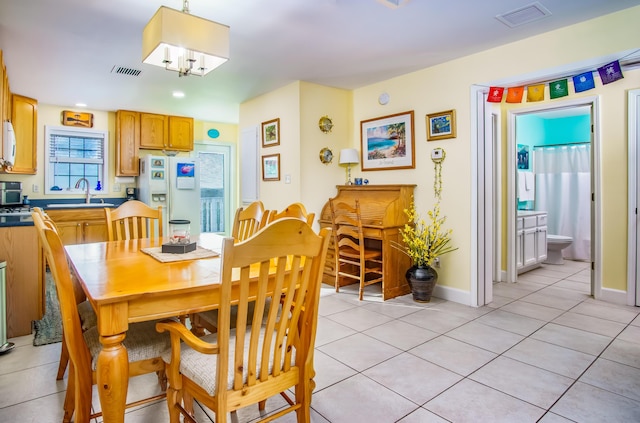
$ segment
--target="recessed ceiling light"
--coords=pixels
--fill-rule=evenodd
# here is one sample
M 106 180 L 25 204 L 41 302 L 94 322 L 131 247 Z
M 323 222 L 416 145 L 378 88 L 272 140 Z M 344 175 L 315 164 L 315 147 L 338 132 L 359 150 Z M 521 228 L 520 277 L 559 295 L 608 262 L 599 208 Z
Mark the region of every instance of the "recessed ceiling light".
M 75 106 L 78 107 L 87 107 L 87 104 L 83 103 L 76 103 Z
M 177 98 L 181 98 L 185 97 L 185 96 L 184 92 L 180 91 L 174 91 L 173 93 L 173 97 Z

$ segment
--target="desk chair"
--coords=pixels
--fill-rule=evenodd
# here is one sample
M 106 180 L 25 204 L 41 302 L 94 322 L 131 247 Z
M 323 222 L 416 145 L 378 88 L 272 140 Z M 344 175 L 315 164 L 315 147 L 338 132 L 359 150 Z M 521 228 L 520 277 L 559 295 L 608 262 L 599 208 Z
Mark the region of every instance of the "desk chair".
M 155 209 L 138 200 L 130 200 L 123 203 L 116 209 L 104 208 L 107 223 L 108 241 L 125 240 L 141 238 L 153 238 L 157 237 L 162 238 L 163 232 L 162 205 Z
M 302 203 L 294 203 L 286 207 L 282 212 L 278 213 L 274 210 L 269 214 L 268 223 L 272 223 L 276 220 L 287 217 L 297 218 L 301 220 L 305 221 L 311 226 L 313 225 L 313 221 L 316 213 L 307 213 L 306 209 Z
M 341 286 L 349 283 L 343 283 L 344 279 L 355 281 L 359 284 L 359 300 L 363 300 L 364 287 L 383 281 L 382 254 L 381 250 L 367 248 L 363 232 L 360 205 L 359 200 L 355 199 L 355 207 L 343 202 L 337 202 L 330 198 L 330 203 L 336 264 L 335 269 L 335 283 L 336 293 Z
M 65 336 L 64 340 L 69 354 L 69 373 L 67 390 L 65 397 L 63 422 L 70 422 L 75 412 L 75 423 L 87 423 L 103 413 L 91 415 L 92 393 L 92 386 L 96 381 L 97 355 L 102 350 L 96 326 L 83 332 L 77 311 L 73 285 L 63 244 L 56 231 L 50 228 L 41 217 L 39 213 L 33 213 L 34 223 L 38 231 L 51 272 L 56 285 Z M 156 371 L 164 391 L 164 376 L 165 366 L 160 353 L 170 347 L 170 338 L 154 330 L 155 321 L 131 324 L 123 343 L 127 349 L 129 360 L 129 375 L 132 377 Z M 163 394 L 143 401 L 137 401 L 133 406 L 163 398 Z
M 81 323 L 82 331 L 86 330 L 97 325 L 97 317 L 91 305 L 86 299 L 84 292 L 72 275 L 72 279 L 77 308 Z M 64 338 L 64 330 L 62 336 L 62 340 L 61 353 L 59 361 L 59 365 L 56 377 L 56 380 L 62 380 L 68 364 L 69 358 L 68 352 Z M 34 207 L 32 213 L 36 213 L 40 215 L 45 225 L 57 233 L 58 231 L 56 224 L 44 211 L 44 210 L 38 207 Z
M 231 236 L 238 241 L 242 241 L 245 240 L 263 228 L 267 223 L 270 212 L 265 209 L 263 204 L 260 200 L 252 203 L 245 208 L 238 208 L 235 213 L 233 226 Z
M 158 323 L 158 331 L 170 331 L 172 350 L 162 356 L 168 366 L 169 384 L 167 398 L 171 423 L 179 423 L 181 414 L 193 422 L 193 398 L 216 413 L 216 423 L 226 423 L 228 413 L 252 404 L 260 403 L 295 386 L 295 400 L 289 399 L 290 406 L 268 417 L 269 421 L 295 410 L 298 422 L 309 422 L 312 385 L 313 357 L 321 280 L 329 239 L 329 230 L 323 229 L 318 236 L 307 223 L 295 219 L 282 219 L 266 227 L 244 242 L 234 242 L 233 238 L 224 238 L 221 256 L 221 279 L 217 327 L 218 333 L 199 338 L 177 322 Z M 251 300 L 256 305 L 253 319 L 248 319 L 248 304 Z M 267 307 L 267 300 L 274 298 L 281 302 L 279 307 Z M 231 304 L 237 304 L 236 322 L 231 321 Z

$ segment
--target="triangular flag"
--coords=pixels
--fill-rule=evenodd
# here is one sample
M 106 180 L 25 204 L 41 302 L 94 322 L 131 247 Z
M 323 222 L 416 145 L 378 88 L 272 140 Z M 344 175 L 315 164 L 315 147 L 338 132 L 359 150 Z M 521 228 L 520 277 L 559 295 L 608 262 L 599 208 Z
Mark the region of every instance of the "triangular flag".
M 566 96 L 568 95 L 568 86 L 567 79 L 559 80 L 549 83 L 550 94 L 550 98 L 553 99 Z
M 522 101 L 524 90 L 524 86 L 520 86 L 518 87 L 512 87 L 508 88 L 506 102 L 509 103 L 519 103 Z
M 589 90 L 595 88 L 595 84 L 592 71 L 590 71 L 574 76 L 573 75 L 573 80 L 575 92 L 577 93 Z
M 537 85 L 528 86 L 527 89 L 527 100 L 528 102 L 532 102 L 543 101 L 544 99 L 544 91 L 545 85 L 543 84 L 539 84 Z
M 492 102 L 499 103 L 501 102 L 503 97 L 504 89 L 503 87 L 490 87 L 488 95 L 487 102 Z
M 598 69 L 603 86 L 604 85 L 611 83 L 623 78 L 622 72 L 620 66 L 619 61 L 615 61 L 610 63 L 599 68 Z

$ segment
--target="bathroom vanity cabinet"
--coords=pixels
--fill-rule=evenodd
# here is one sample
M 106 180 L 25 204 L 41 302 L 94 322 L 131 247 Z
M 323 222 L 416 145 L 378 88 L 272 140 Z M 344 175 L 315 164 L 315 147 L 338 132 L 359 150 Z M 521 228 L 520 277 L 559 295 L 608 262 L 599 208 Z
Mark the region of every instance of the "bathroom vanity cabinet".
M 547 211 L 519 211 L 516 222 L 516 231 L 517 235 L 516 246 L 516 266 L 518 274 L 537 268 L 547 257 Z

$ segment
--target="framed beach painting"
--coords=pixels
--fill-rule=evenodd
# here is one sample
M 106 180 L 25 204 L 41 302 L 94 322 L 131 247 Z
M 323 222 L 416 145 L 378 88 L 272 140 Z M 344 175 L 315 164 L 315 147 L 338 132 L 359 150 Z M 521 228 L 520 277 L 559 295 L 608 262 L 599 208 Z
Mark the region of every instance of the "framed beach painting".
M 361 143 L 362 171 L 401 169 L 415 168 L 414 111 L 408 111 L 391 115 L 361 121 Z
M 455 110 L 449 110 L 447 111 L 426 115 L 427 137 L 427 141 L 431 141 L 456 137 L 456 129 Z

